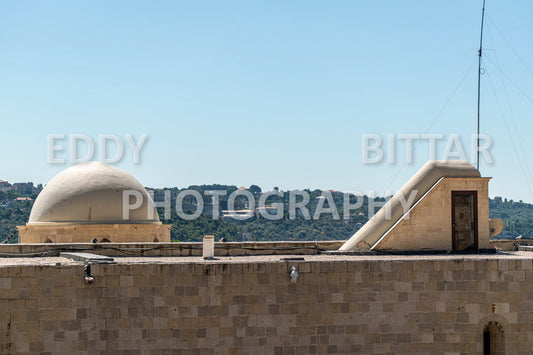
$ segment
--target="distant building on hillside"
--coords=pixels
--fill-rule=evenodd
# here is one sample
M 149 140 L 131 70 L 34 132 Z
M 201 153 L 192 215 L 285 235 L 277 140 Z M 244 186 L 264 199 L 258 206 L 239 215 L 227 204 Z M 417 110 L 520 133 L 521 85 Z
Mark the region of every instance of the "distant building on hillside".
M 13 200 L 18 202 L 21 201 L 33 201 L 33 199 L 29 197 L 18 197 Z
M 32 182 L 27 182 L 25 183 L 14 183 L 13 185 L 13 189 L 17 191 L 18 193 L 23 194 L 30 194 L 34 192 L 35 188 Z
M 249 209 L 243 209 L 241 210 L 222 210 L 221 213 L 222 220 L 241 220 L 249 218 L 253 215 L 253 211 Z
M 2 180 L 0 180 L 0 191 L 2 191 L 4 192 L 12 189 L 13 188 L 11 184 L 9 182 Z

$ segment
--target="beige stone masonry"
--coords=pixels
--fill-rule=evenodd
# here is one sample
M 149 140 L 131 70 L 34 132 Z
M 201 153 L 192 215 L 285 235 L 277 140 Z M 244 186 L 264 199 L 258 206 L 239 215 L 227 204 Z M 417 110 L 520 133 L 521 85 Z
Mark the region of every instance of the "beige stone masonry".
M 488 183 L 491 178 L 481 177 L 483 178 L 444 178 L 411 209 L 408 215 L 403 217 L 396 225 L 384 235 L 374 248 L 380 250 L 452 250 L 452 218 L 451 195 L 452 191 L 477 191 L 478 221 L 478 246 L 481 250 L 490 248 L 489 241 L 489 212 Z
M 80 353 L 177 354 L 413 354 L 478 354 L 482 353 L 483 327 L 490 322 L 497 322 L 503 329 L 506 354 L 530 354 L 533 347 L 533 270 L 531 258 L 488 257 L 446 257 L 430 258 L 418 257 L 358 259 L 321 256 L 316 260 L 307 255 L 305 261 L 219 261 L 167 262 L 155 263 L 137 259 L 112 265 L 93 265 L 91 271 L 95 282 L 89 285 L 84 280 L 83 264 L 64 263 L 63 257 L 40 265 L 0 265 L 0 349 L 1 353 L 50 354 Z M 299 272 L 297 283 L 290 283 L 288 273 L 293 264 Z
M 110 242 L 114 243 L 135 242 L 170 242 L 170 225 L 156 224 L 59 224 L 55 223 L 47 225 L 33 225 L 19 226 L 18 229 L 20 243 L 90 243 L 95 237 L 98 242 Z

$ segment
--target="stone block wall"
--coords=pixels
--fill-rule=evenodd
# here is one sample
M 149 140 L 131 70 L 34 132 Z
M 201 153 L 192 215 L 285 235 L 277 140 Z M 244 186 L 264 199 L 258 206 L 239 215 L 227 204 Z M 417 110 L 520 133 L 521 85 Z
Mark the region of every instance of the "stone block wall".
M 312 261 L 149 263 L 125 263 L 92 266 L 93 285 L 85 283 L 83 265 L 17 266 L 0 266 L 0 349 L 2 353 L 61 354 L 69 353 L 148 354 L 311 354 L 315 353 L 366 354 L 478 354 L 482 352 L 483 327 L 490 322 L 497 322 L 503 329 L 506 354 L 531 354 L 533 347 L 533 270 L 532 259 L 466 259 L 458 257 L 356 260 L 353 256 L 351 260 Z M 289 269 L 295 265 L 300 275 L 296 283 L 289 282 Z
M 21 244 L 32 243 L 91 243 L 94 238 L 97 242 L 118 243 L 159 242 L 170 242 L 170 225 L 159 224 L 155 223 L 139 224 L 70 224 L 51 223 L 47 224 L 18 226 L 19 239 Z

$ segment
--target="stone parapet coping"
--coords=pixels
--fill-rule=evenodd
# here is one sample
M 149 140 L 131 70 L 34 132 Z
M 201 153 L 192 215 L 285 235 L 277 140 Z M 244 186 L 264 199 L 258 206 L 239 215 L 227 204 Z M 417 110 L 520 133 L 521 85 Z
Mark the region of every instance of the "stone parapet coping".
M 59 256 L 60 252 L 87 252 L 109 256 L 202 256 L 202 242 L 181 243 L 160 243 L 68 243 L 10 244 L 0 245 L 0 257 Z M 318 254 L 322 251 L 338 249 L 345 241 L 304 241 L 300 242 L 288 241 L 282 242 L 237 242 L 215 243 L 215 256 L 274 255 L 311 255 Z

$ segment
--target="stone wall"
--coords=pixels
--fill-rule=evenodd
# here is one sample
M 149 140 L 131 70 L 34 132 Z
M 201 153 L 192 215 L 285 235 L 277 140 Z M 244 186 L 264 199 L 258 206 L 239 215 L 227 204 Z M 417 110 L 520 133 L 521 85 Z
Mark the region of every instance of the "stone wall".
M 94 238 L 98 243 L 105 242 L 117 243 L 158 242 L 170 242 L 170 225 L 159 224 L 155 223 L 139 224 L 72 224 L 51 223 L 45 224 L 18 226 L 19 239 L 21 244 L 32 243 L 91 243 Z
M 143 243 L 70 243 L 0 244 L 0 256 L 18 257 L 23 256 L 59 256 L 61 252 L 86 252 L 111 256 L 158 256 L 162 257 L 183 256 L 202 256 L 203 242 L 187 242 L 151 243 L 145 242 Z M 284 255 L 288 254 L 307 255 L 313 255 L 325 251 L 333 251 L 338 249 L 345 241 L 280 241 L 276 242 L 235 242 L 215 243 L 215 256 L 274 255 Z
M 85 283 L 83 265 L 64 264 L 12 266 L 0 266 L 0 348 L 3 353 L 39 353 L 180 354 L 310 354 L 314 353 L 373 354 L 399 354 L 403 353 L 440 354 L 481 354 L 483 327 L 491 321 L 502 325 L 506 354 L 530 354 L 533 347 L 533 275 L 531 259 L 471 259 L 454 256 L 435 258 L 408 257 L 398 260 L 379 259 L 359 260 L 355 257 L 325 261 L 323 256 L 321 260 L 311 261 L 233 261 L 154 263 L 130 262 L 92 266 L 93 285 Z M 293 264 L 300 274 L 296 283 L 290 283 L 288 273 Z

